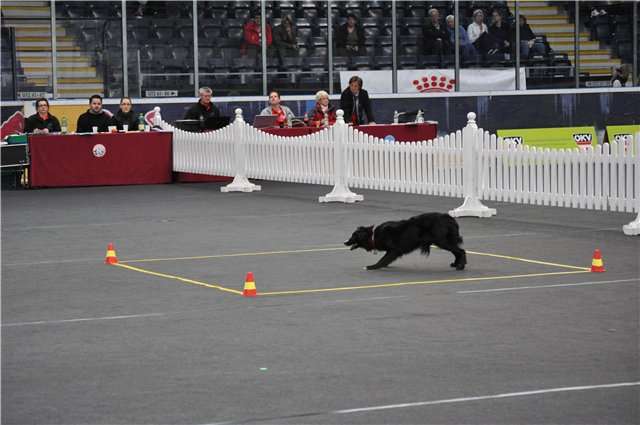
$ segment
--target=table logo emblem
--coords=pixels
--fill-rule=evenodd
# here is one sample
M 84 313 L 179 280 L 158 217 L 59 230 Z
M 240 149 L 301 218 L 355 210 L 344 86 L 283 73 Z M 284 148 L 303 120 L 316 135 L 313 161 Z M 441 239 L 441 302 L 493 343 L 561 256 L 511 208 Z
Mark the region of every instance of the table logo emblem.
M 106 153 L 106 148 L 104 145 L 100 144 L 97 144 L 93 146 L 92 151 L 93 155 L 98 158 L 104 157 Z

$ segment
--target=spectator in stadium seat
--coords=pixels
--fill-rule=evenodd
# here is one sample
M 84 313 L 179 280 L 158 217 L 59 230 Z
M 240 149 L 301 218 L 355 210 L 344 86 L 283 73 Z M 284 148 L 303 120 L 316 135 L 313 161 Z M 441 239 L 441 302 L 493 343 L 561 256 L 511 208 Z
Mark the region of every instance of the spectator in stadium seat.
M 263 109 L 260 113 L 260 115 L 277 115 L 276 124 L 280 127 L 288 127 L 290 121 L 294 119 L 294 115 L 290 108 L 280 103 L 281 101 L 280 96 L 278 91 L 272 90 L 269 94 L 269 106 Z
M 336 52 L 338 56 L 362 56 L 366 55 L 364 29 L 358 24 L 356 15 L 350 14 L 347 17 L 347 22 L 336 30 Z
M 79 116 L 77 122 L 76 131 L 79 133 L 91 133 L 94 126 L 97 127 L 99 132 L 106 132 L 111 122 L 111 114 L 102 108 L 102 97 L 96 94 L 91 96 L 89 100 L 90 108 L 84 113 Z
M 462 26 L 458 26 L 459 35 L 460 51 L 460 55 L 463 59 L 468 60 L 475 58 L 477 56 L 477 52 L 474 46 L 470 41 L 466 31 Z M 453 53 L 455 46 L 455 31 L 454 33 L 455 18 L 453 15 L 449 15 L 446 17 L 447 27 L 447 31 L 449 40 L 449 44 L 451 47 L 451 52 Z
M 208 87 L 201 87 L 199 90 L 199 101 L 188 109 L 185 114 L 184 119 L 191 119 L 198 120 L 202 123 L 209 118 L 219 118 L 220 114 L 219 110 L 211 101 L 212 93 L 212 89 Z
M 273 31 L 273 42 L 281 62 L 284 57 L 297 57 L 299 53 L 299 48 L 297 42 L 297 38 L 295 29 L 293 25 L 291 17 L 286 15 L 282 19 L 281 24 L 275 27 Z
M 57 118 L 49 113 L 49 101 L 45 98 L 40 98 L 36 100 L 35 104 L 37 112 L 26 119 L 24 129 L 25 133 L 49 133 L 60 132 L 61 130 L 60 124 Z
M 246 23 L 243 28 L 243 36 L 244 40 L 241 48 L 243 54 L 253 58 L 261 56 L 262 46 L 262 39 L 261 16 L 258 14 L 251 20 Z M 267 23 L 265 30 L 267 40 L 266 41 L 268 53 L 269 55 L 271 52 L 271 46 L 273 41 L 272 36 L 272 31 L 271 26 Z
M 119 109 L 114 115 L 111 119 L 111 124 L 109 125 L 116 126 L 119 130 L 123 130 L 123 125 L 127 125 L 129 131 L 134 130 L 138 130 L 138 118 L 136 114 L 132 108 L 132 102 L 131 98 L 127 97 L 123 97 L 120 101 Z
M 328 92 L 322 90 L 317 92 L 315 96 L 316 100 L 316 104 L 313 109 L 305 114 L 305 119 L 308 119 L 308 125 L 312 127 L 327 127 L 335 124 L 336 120 L 336 108 L 330 104 Z
M 473 22 L 467 27 L 467 33 L 470 41 L 479 53 L 483 55 L 488 53 L 491 54 L 495 53 L 494 43 L 486 25 L 484 22 L 484 11 L 478 9 L 473 12 Z
M 451 47 L 449 43 L 449 37 L 444 25 L 440 21 L 440 15 L 438 9 L 433 8 L 429 10 L 429 17 L 423 26 L 422 30 L 423 34 L 423 53 L 426 55 L 440 55 L 447 54 L 451 51 Z
M 610 81 L 613 88 L 614 87 L 619 87 L 632 86 L 632 82 L 630 81 L 630 77 L 632 73 L 631 66 L 628 64 L 624 64 L 612 67 L 612 77 Z
M 520 54 L 524 59 L 528 59 L 532 49 L 534 49 L 534 45 L 536 40 L 536 36 L 527 22 L 527 18 L 520 14 Z M 533 51 L 534 54 L 540 54 L 544 55 L 544 52 Z M 515 34 L 512 35 L 513 39 L 515 40 Z
M 363 89 L 363 80 L 357 76 L 352 76 L 349 81 L 349 86 L 342 92 L 340 102 L 340 108 L 345 112 L 345 121 L 354 125 L 358 125 L 367 123 L 371 124 L 375 124 L 375 120 L 373 115 L 370 98 L 367 91 Z
M 493 21 L 489 29 L 489 34 L 492 36 L 493 48 L 496 52 L 503 53 L 510 53 L 511 49 L 512 41 L 511 37 L 512 33 L 510 25 L 504 19 L 501 12 L 495 8 L 492 14 Z

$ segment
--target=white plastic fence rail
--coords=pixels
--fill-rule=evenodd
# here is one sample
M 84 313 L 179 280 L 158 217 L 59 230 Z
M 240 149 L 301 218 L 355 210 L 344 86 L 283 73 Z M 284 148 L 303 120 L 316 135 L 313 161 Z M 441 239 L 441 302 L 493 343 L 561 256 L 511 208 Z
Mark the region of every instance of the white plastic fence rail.
M 464 198 L 463 205 L 449 212 L 453 216 L 491 217 L 497 210 L 484 206 L 480 200 L 627 212 L 638 212 L 638 217 L 623 228 L 625 234 L 640 235 L 640 132 L 629 145 L 614 142 L 593 148 L 554 150 L 530 147 L 507 142 L 477 127 L 474 113 L 467 114 L 468 122 L 464 129 L 436 139 L 412 143 L 390 142 L 363 133 L 345 124 L 342 110 L 338 111 L 336 125 L 316 133 L 300 137 L 281 137 L 263 132 L 244 122 L 241 109 L 237 109 L 235 122 L 222 129 L 205 133 L 193 133 L 180 130 L 162 121 L 162 128 L 173 131 L 174 171 L 205 174 L 234 176 L 234 181 L 220 190 L 249 192 L 261 189 L 247 178 L 312 184 L 333 185 L 333 191 L 319 198 L 320 202 L 352 202 L 364 200 L 362 196 L 352 192 L 348 187 Z

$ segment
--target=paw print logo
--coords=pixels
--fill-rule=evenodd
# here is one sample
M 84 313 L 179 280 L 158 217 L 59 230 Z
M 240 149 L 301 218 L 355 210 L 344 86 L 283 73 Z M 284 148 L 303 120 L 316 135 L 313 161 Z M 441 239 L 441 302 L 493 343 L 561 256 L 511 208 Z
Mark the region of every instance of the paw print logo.
M 453 90 L 455 86 L 455 79 L 450 79 L 445 76 L 430 75 L 432 76 L 425 76 L 419 79 L 413 80 L 413 85 L 416 90 L 421 93 L 434 92 L 449 92 Z

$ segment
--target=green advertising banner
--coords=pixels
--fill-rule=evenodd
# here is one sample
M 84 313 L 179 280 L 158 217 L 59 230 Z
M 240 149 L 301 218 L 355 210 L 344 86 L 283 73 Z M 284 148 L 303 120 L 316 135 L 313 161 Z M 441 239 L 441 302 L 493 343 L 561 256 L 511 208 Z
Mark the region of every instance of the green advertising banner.
M 547 128 L 525 129 L 505 129 L 497 131 L 497 135 L 507 141 L 512 141 L 523 145 L 554 149 L 571 148 L 590 146 L 596 146 L 598 141 L 594 127 L 564 127 L 562 128 Z
M 606 129 L 606 140 L 610 142 L 615 141 L 619 143 L 625 143 L 626 147 L 633 141 L 633 137 L 638 133 L 640 133 L 640 123 L 635 125 L 629 125 L 607 126 Z

